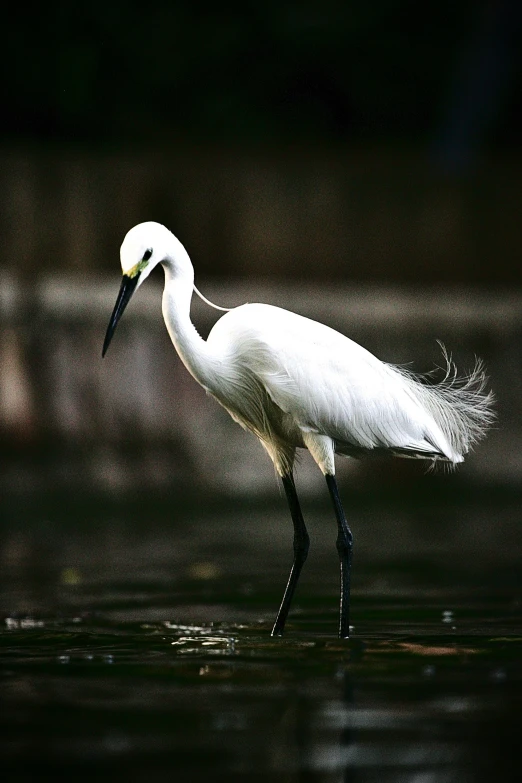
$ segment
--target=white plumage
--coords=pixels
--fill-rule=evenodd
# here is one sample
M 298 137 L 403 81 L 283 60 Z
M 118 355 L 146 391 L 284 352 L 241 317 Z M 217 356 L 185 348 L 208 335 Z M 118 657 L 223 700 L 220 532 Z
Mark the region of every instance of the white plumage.
M 404 370 L 385 363 L 348 338 L 325 325 L 283 309 L 264 304 L 247 304 L 228 311 L 216 324 L 205 342 L 190 321 L 190 304 L 194 286 L 194 270 L 184 247 L 165 227 L 153 222 L 136 225 L 125 237 L 121 250 L 123 283 L 106 336 L 105 353 L 117 323 L 132 294 L 159 262 L 165 269 L 163 312 L 167 328 L 181 360 L 197 381 L 226 408 L 234 419 L 257 435 L 271 457 L 285 487 L 296 531 L 303 524 L 292 475 L 296 448 L 307 448 L 327 479 L 341 533 L 349 533 L 349 554 L 351 558 L 351 535 L 340 506 L 335 483 L 335 453 L 353 456 L 381 453 L 457 463 L 484 434 L 493 417 L 491 393 L 485 394 L 485 377 L 480 361 L 469 376 L 460 380 L 451 361 L 446 355 L 447 371 L 444 381 L 435 386 Z M 282 632 L 286 615 L 282 604 L 279 617 L 273 632 Z M 287 589 L 289 606 L 295 584 L 291 575 Z M 348 635 L 347 619 L 341 619 L 341 635 Z
M 220 319 L 210 333 L 207 343 L 212 355 L 221 359 L 223 372 L 208 389 L 243 425 L 253 430 L 267 447 L 281 476 L 290 468 L 295 448 L 308 446 L 323 472 L 335 472 L 331 452 L 356 456 L 386 450 L 398 455 L 461 462 L 475 440 L 479 438 L 490 419 L 490 396 L 483 394 L 484 376 L 479 362 L 471 376 L 461 381 L 455 377 L 449 359 L 446 379 L 438 385 L 427 385 L 410 373 L 382 362 L 355 342 L 325 325 L 271 305 L 251 304 L 238 307 Z M 319 459 L 313 445 L 319 438 L 324 448 L 324 438 L 330 439 L 328 460 Z

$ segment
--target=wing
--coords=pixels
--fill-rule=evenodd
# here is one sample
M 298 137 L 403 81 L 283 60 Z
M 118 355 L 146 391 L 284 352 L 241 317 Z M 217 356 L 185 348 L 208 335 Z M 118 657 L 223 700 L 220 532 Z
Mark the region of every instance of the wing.
M 233 362 L 244 373 L 249 373 L 260 382 L 273 402 L 292 419 L 301 430 L 327 435 L 336 441 L 340 451 L 351 451 L 395 448 L 428 453 L 441 452 L 449 456 L 447 441 L 422 407 L 412 391 L 412 386 L 400 372 L 382 362 L 355 342 L 327 326 L 282 309 L 266 305 L 251 304 L 235 309 L 219 320 L 208 341 L 228 352 L 228 361 Z

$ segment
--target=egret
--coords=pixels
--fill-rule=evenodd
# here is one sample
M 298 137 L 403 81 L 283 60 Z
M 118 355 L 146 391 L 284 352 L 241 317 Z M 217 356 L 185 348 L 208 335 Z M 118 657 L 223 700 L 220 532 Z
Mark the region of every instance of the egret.
M 123 279 L 105 337 L 102 355 L 106 353 L 118 322 L 133 294 L 158 264 L 163 266 L 165 277 L 162 308 L 167 330 L 183 364 L 199 384 L 216 399 L 242 427 L 256 435 L 269 455 L 282 482 L 293 524 L 293 564 L 271 635 L 282 635 L 294 592 L 309 549 L 309 540 L 292 473 L 297 448 L 307 448 L 325 477 L 337 523 L 337 547 L 340 565 L 339 637 L 349 637 L 349 605 L 353 537 L 342 506 L 335 477 L 335 454 L 357 457 L 374 454 L 384 454 L 457 464 L 484 434 L 492 419 L 493 394 L 485 392 L 486 379 L 479 359 L 470 375 L 460 378 L 450 358 L 446 356 L 447 372 L 440 384 L 427 384 L 422 377 L 381 361 L 363 347 L 328 326 L 269 304 L 245 304 L 229 310 L 216 322 L 206 341 L 200 337 L 189 316 L 193 290 L 210 304 L 195 287 L 193 265 L 183 245 L 164 225 L 147 221 L 132 228 L 125 237 L 120 250 Z

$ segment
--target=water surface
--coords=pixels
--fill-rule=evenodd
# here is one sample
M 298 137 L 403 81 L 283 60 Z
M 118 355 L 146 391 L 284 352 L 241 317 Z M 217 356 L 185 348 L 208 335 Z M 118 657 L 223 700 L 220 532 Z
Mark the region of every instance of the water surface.
M 284 639 L 271 639 L 270 630 L 290 565 L 291 533 L 282 501 L 258 506 L 235 502 L 173 502 L 138 496 L 128 502 L 109 502 L 106 498 L 6 503 L 1 534 L 0 751 L 3 779 L 32 780 L 44 777 L 147 780 L 155 773 L 182 780 L 455 781 L 519 780 L 520 708 L 522 693 L 522 582 L 519 562 L 518 503 L 454 501 L 445 505 L 361 504 L 351 510 L 356 543 L 351 640 L 337 640 L 337 569 L 334 522 L 325 506 L 307 508 L 312 546 Z

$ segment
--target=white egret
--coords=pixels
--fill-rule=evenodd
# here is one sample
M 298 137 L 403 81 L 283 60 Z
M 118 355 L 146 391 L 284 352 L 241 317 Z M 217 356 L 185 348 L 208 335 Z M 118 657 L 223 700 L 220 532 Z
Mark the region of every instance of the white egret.
M 121 246 L 122 284 L 108 327 L 103 348 L 104 356 L 119 320 L 132 295 L 159 263 L 164 269 L 163 316 L 172 341 L 187 370 L 230 414 L 234 420 L 257 436 L 268 453 L 282 481 L 294 526 L 294 560 L 272 634 L 282 635 L 292 598 L 309 546 L 309 536 L 302 516 L 292 471 L 297 448 L 307 448 L 324 475 L 333 504 L 338 527 L 337 546 L 340 562 L 340 638 L 349 637 L 349 600 L 352 551 L 352 535 L 342 507 L 336 482 L 334 454 L 358 457 L 377 453 L 458 464 L 492 421 L 492 394 L 484 392 L 486 380 L 479 360 L 470 376 L 459 378 L 448 356 L 446 378 L 437 385 L 427 384 L 417 375 L 383 362 L 355 342 L 327 326 L 291 312 L 266 304 L 246 304 L 232 309 L 217 321 L 206 341 L 200 337 L 190 319 L 191 297 L 195 289 L 193 265 L 183 245 L 165 226 L 148 221 L 129 230 Z

